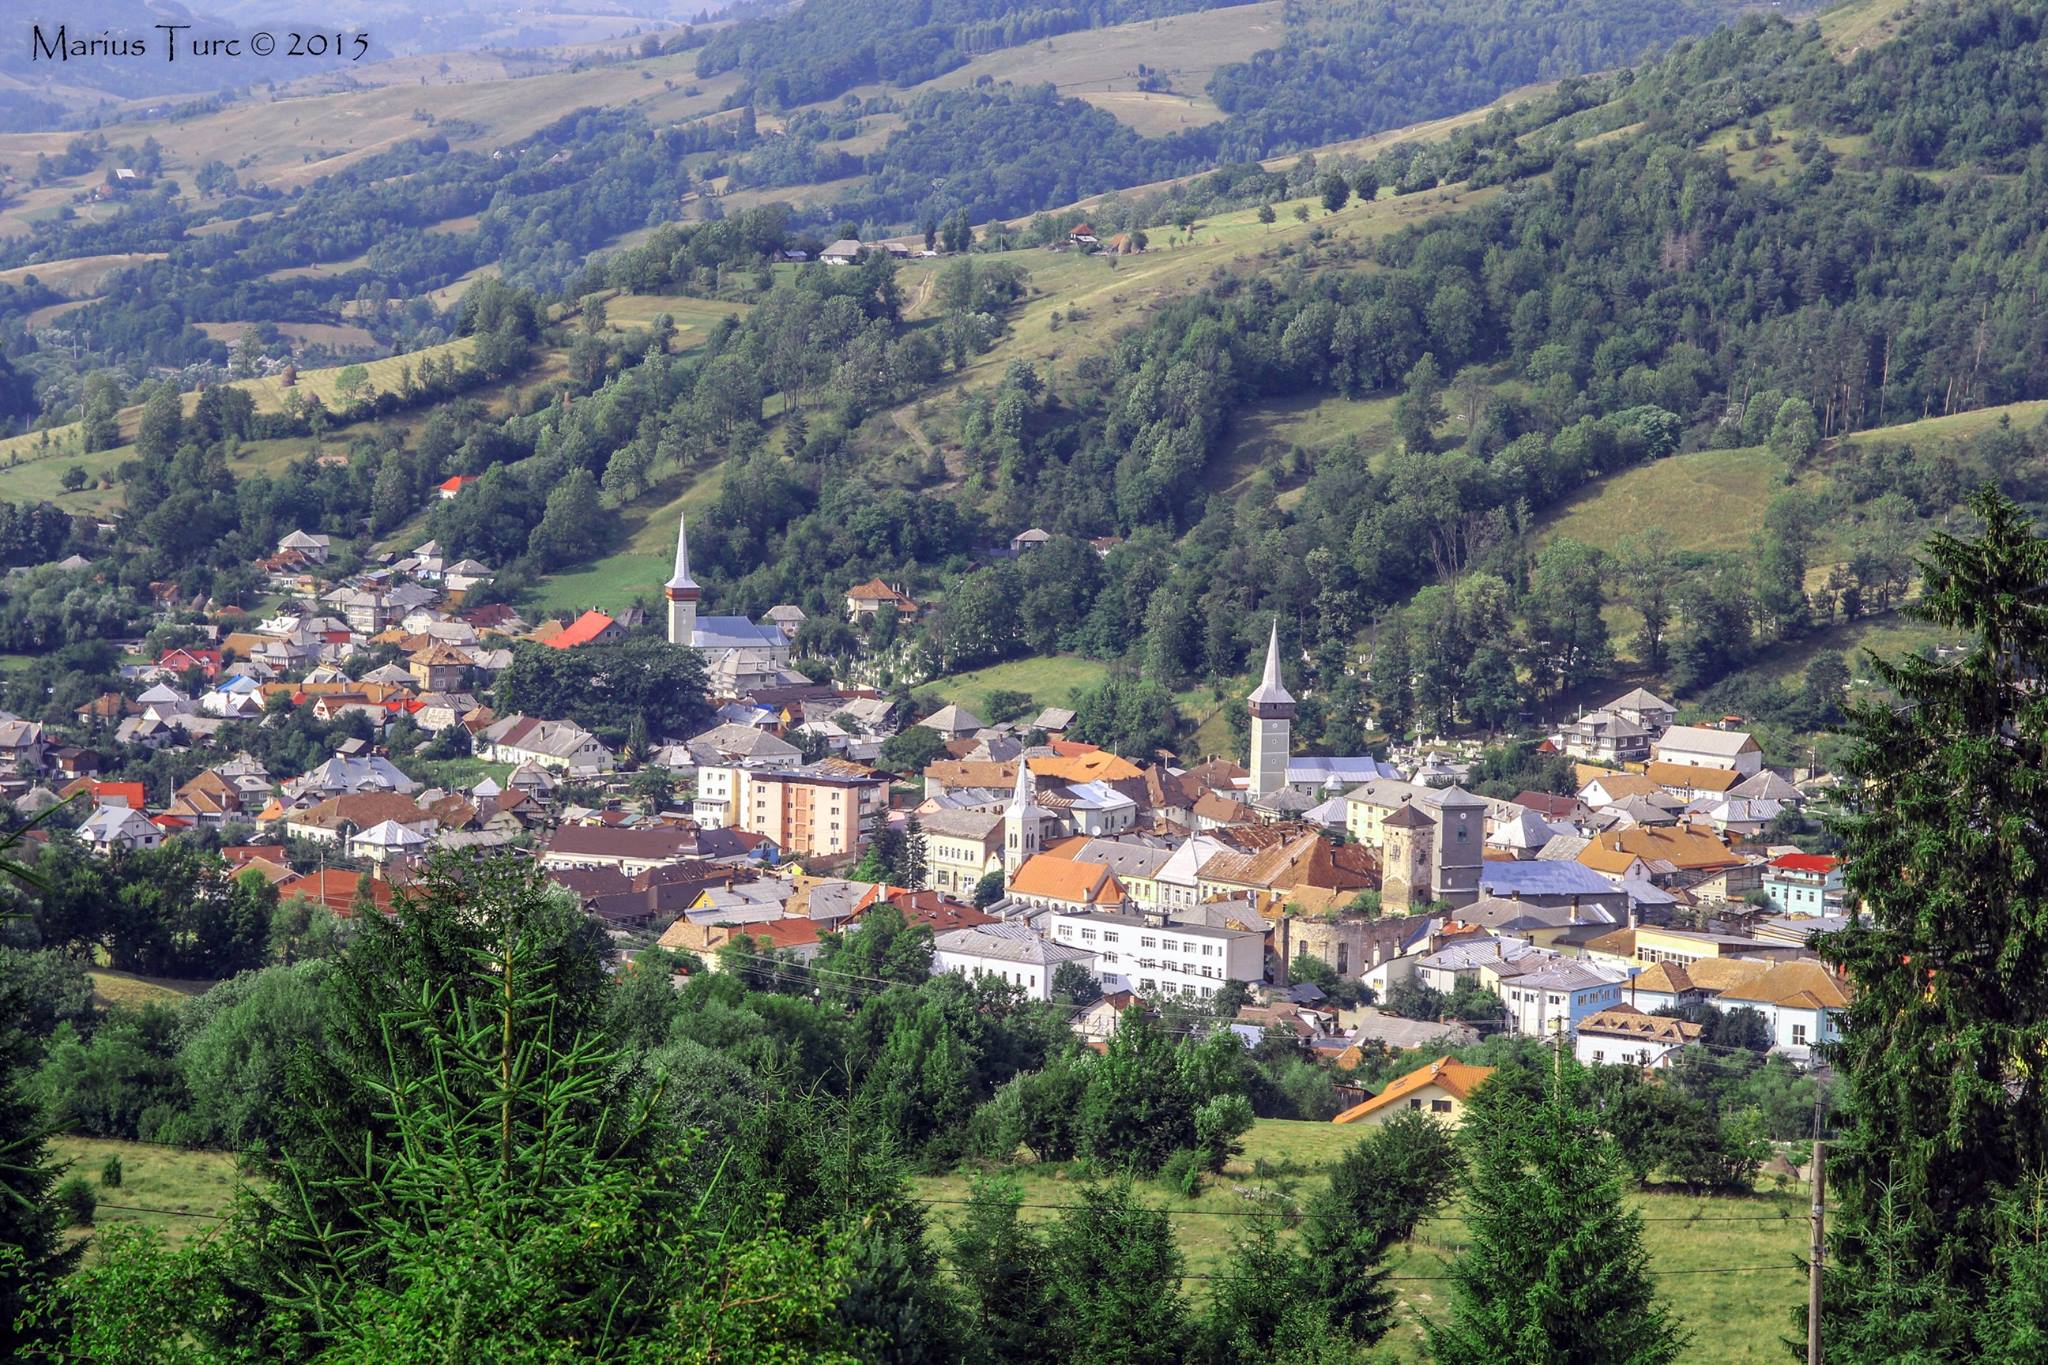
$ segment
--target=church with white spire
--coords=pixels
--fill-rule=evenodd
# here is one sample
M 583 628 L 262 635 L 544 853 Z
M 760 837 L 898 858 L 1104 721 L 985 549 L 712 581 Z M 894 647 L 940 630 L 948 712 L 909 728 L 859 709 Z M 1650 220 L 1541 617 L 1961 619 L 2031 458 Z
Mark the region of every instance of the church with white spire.
M 1291 729 L 1297 703 L 1283 683 L 1277 616 L 1272 623 L 1260 684 L 1246 697 L 1250 720 L 1250 754 L 1246 796 L 1254 807 L 1274 817 L 1296 818 L 1319 801 L 1333 800 L 1360 783 L 1399 774 L 1393 766 L 1368 755 L 1335 757 L 1295 756 L 1291 753 Z
M 703 593 L 689 571 L 686 519 L 680 516 L 673 574 L 663 588 L 667 611 L 667 641 L 697 650 L 704 663 L 710 688 L 715 695 L 736 696 L 762 688 L 809 681 L 790 669 L 791 639 L 778 625 L 757 623 L 743 616 L 703 616 L 698 613 Z

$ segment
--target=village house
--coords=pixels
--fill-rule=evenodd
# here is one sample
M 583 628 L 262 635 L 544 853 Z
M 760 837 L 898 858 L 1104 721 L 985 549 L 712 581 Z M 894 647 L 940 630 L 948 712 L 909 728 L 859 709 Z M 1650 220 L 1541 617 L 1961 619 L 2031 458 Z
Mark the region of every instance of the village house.
M 1763 765 L 1762 749 L 1748 732 L 1688 726 L 1674 726 L 1663 734 L 1653 748 L 1658 763 L 1729 769 L 1743 777 L 1755 776 Z
M 547 720 L 515 714 L 492 723 L 474 737 L 476 756 L 484 760 L 520 764 L 530 764 L 557 772 L 605 773 L 616 767 L 616 755 L 595 736 L 570 720 Z
M 163 843 L 164 831 L 136 809 L 124 805 L 98 804 L 76 831 L 77 838 L 95 853 L 107 855 L 120 851 L 154 848 Z
M 611 868 L 629 877 L 682 862 L 698 852 L 698 834 L 695 829 L 662 825 L 626 828 L 599 826 L 564 826 L 552 831 L 540 864 L 549 870 L 568 869 Z
M 901 591 L 876 578 L 850 588 L 846 593 L 845 600 L 848 621 L 858 625 L 868 623 L 885 606 L 893 607 L 900 618 L 909 619 L 918 613 L 918 604 Z
M 1040 853 L 1031 856 L 1009 874 L 1004 893 L 1011 902 L 1041 910 L 1080 912 L 1097 909 L 1121 910 L 1130 899 L 1114 875 L 1105 865 Z
M 1573 1050 L 1579 1061 L 1586 1065 L 1628 1065 L 1648 1069 L 1662 1069 L 1683 1049 L 1700 1041 L 1703 1026 L 1684 1019 L 1652 1015 L 1625 1004 L 1602 1010 L 1580 1021 Z
M 1803 1059 L 1814 1046 L 1839 1040 L 1841 1016 L 1849 1004 L 1848 984 L 1822 964 L 1808 960 L 1775 962 L 1746 959 L 1703 959 L 1688 965 L 1661 963 L 1638 974 L 1623 988 L 1626 1002 L 1646 1012 L 1704 1002 L 1726 1011 L 1748 1007 L 1763 1016 L 1775 1050 Z
M 1446 1056 L 1397 1079 L 1377 1095 L 1336 1115 L 1332 1123 L 1379 1126 L 1400 1113 L 1414 1111 L 1428 1114 L 1454 1128 L 1461 1124 L 1465 1108 L 1475 1091 L 1493 1074 L 1493 1068 L 1465 1064 Z
M 21 777 L 32 776 L 43 768 L 48 742 L 43 724 L 10 716 L 0 716 L 0 773 Z
M 933 974 L 952 973 L 972 978 L 992 977 L 1020 988 L 1027 999 L 1042 1001 L 1052 1000 L 1052 981 L 1061 963 L 1074 962 L 1094 977 L 1093 952 L 1046 940 L 1032 930 L 1021 925 L 998 923 L 952 930 L 938 934 L 934 939 Z
M 1618 764 L 1641 762 L 1648 758 L 1651 750 L 1652 734 L 1644 725 L 1611 711 L 1593 711 L 1582 716 L 1565 734 L 1564 751 L 1573 756 L 1596 761 Z
M 278 541 L 277 550 L 280 555 L 297 555 L 310 564 L 324 564 L 330 555 L 331 539 L 328 535 L 308 533 L 301 530 L 295 530 Z
M 1774 909 L 1785 915 L 1821 916 L 1839 914 L 1843 903 L 1844 883 L 1840 858 L 1826 855 L 1796 853 L 1781 855 L 1770 860 L 1762 874 L 1760 888 Z
M 1004 817 L 998 812 L 963 810 L 939 810 L 918 815 L 926 846 L 926 886 L 938 891 L 963 896 L 971 895 L 984 876 L 1002 870 Z
M 467 650 L 451 644 L 435 642 L 412 655 L 407 663 L 407 672 L 422 692 L 445 693 L 460 691 L 475 661 Z
M 361 831 L 386 822 L 399 824 L 419 835 L 430 837 L 438 830 L 437 820 L 408 796 L 389 792 L 367 792 L 332 797 L 306 809 L 287 814 L 283 824 L 287 835 L 317 843 L 343 845 Z
M 1650 731 L 1653 737 L 1659 735 L 1673 724 L 1676 712 L 1672 705 L 1645 689 L 1638 687 L 1610 701 L 1598 709 L 1618 715 Z

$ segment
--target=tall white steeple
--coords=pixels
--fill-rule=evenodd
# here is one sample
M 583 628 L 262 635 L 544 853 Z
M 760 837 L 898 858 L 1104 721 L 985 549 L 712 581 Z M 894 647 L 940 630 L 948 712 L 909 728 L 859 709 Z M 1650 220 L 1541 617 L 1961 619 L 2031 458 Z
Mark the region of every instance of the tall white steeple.
M 673 576 L 664 586 L 664 595 L 667 600 L 667 633 L 670 644 L 691 646 L 695 632 L 698 603 L 701 597 L 701 589 L 691 577 L 688 566 L 686 519 L 679 515 L 678 535 Z
M 1039 852 L 1045 812 L 1035 801 L 1035 780 L 1025 759 L 1021 755 L 1018 759 L 1018 772 L 1011 800 L 1004 813 L 1004 846 L 1003 865 L 1006 880 L 1014 876 L 1025 861 Z
M 1291 719 L 1294 713 L 1294 700 L 1284 687 L 1281 677 L 1276 615 L 1272 625 L 1261 684 L 1248 697 L 1248 707 L 1251 719 L 1250 786 L 1254 798 L 1268 796 L 1285 786 L 1291 744 Z

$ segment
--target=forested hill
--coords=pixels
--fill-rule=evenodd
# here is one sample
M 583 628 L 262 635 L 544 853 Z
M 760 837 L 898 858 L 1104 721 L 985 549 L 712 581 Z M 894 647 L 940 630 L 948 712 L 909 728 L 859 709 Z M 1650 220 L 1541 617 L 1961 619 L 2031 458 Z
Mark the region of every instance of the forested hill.
M 1726 0 L 1676 0 L 1648 5 L 1624 0 L 1289 0 L 1283 46 L 1217 70 L 1207 89 L 1229 118 L 1217 134 L 1216 153 L 1223 160 L 1246 160 L 1330 142 L 1483 106 L 1501 94 L 1527 84 L 1628 65 L 1684 37 L 1708 31 L 1737 12 Z
M 1026 213 L 1092 194 L 1372 133 L 1472 109 L 1528 84 L 1619 66 L 1724 22 L 1740 10 L 1731 0 L 1450 0 L 1429 4 L 1355 0 L 1313 5 L 1289 0 L 1281 47 L 1217 68 L 1205 88 L 1227 117 L 1160 137 L 1141 137 L 1097 108 L 1045 86 L 931 91 L 904 109 L 901 127 L 877 150 L 858 156 L 835 148 L 836 125 L 821 119 L 793 120 L 780 138 L 734 165 L 734 184 L 774 188 L 865 175 L 867 183 L 838 202 L 843 217 L 901 223 L 964 209 L 973 221 Z M 720 35 L 700 56 L 699 72 L 717 72 L 741 62 L 752 83 L 733 98 L 774 104 L 823 98 L 864 81 L 886 79 L 910 85 L 965 59 L 964 48 L 906 46 L 888 37 L 914 10 L 869 16 L 866 6 L 811 0 L 789 17 L 751 22 Z M 1101 22 L 1120 22 L 1194 4 L 1147 1 L 1102 10 Z M 1086 11 L 1049 11 L 1079 21 Z M 919 33 L 966 33 L 934 26 Z
M 698 57 L 697 73 L 706 78 L 737 69 L 747 81 L 739 98 L 777 110 L 831 99 L 856 86 L 879 81 L 907 88 L 961 66 L 975 53 L 1013 47 L 1062 33 L 1238 4 L 1248 0 L 1087 0 L 1083 3 L 1014 3 L 1010 0 L 807 0 L 786 15 L 746 19 L 715 34 Z
M 1842 61 L 1819 27 L 1758 18 L 1705 37 L 1607 87 L 1605 104 L 1534 105 L 1425 149 L 1394 149 L 1369 166 L 1325 165 L 1324 177 L 1417 187 L 1453 180 L 1498 187 L 1481 202 L 1382 238 L 1346 236 L 1337 215 L 1319 243 L 1287 245 L 1164 307 L 1048 396 L 1025 374 L 972 396 L 957 428 L 964 464 L 1011 520 L 1077 536 L 1164 534 L 1125 567 L 1073 595 L 1065 626 L 1035 633 L 1057 645 L 1130 649 L 1164 688 L 1239 672 L 1249 643 L 1239 624 L 1272 609 L 1295 621 L 1333 713 L 1361 706 L 1349 661 L 1366 638 L 1414 668 L 1375 669 L 1391 691 L 1373 701 L 1383 722 L 1495 723 L 1597 669 L 1622 645 L 1688 696 L 1759 656 L 1896 599 L 1915 525 L 1941 517 L 1980 479 L 2034 502 L 2048 497 L 2048 441 L 1996 425 L 1962 447 L 1905 446 L 1870 428 L 2048 395 L 2048 347 L 2037 321 L 2048 168 L 2037 125 L 2045 71 L 2040 6 L 1988 3 L 1918 15 L 1899 39 Z M 1622 554 L 1541 539 L 1545 510 L 1622 470 L 1681 451 L 1750 450 L 1784 472 L 1782 496 L 1730 508 L 1706 497 L 1688 523 L 1729 525 L 1670 544 L 1610 527 Z M 1223 472 L 1248 416 L 1280 404 L 1364 402 L 1395 399 L 1384 437 L 1332 443 L 1242 475 Z M 1603 605 L 1644 623 L 1632 639 L 1609 638 Z M 1737 709 L 1756 716 L 1777 702 L 1750 696 Z

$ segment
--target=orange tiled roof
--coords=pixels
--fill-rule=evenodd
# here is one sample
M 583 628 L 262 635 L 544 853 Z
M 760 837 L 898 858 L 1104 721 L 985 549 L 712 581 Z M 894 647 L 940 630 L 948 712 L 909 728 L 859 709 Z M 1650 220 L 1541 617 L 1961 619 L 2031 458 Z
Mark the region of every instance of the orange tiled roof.
M 585 612 L 574 622 L 543 642 L 557 649 L 565 649 L 591 642 L 616 623 L 613 617 L 593 609 Z
M 1124 896 L 1123 888 L 1105 865 L 1039 854 L 1025 861 L 1011 881 L 1008 890 L 1014 894 L 1079 903 L 1119 902 Z
M 1473 1091 L 1493 1074 L 1495 1068 L 1470 1065 L 1445 1056 L 1394 1081 L 1378 1095 L 1337 1115 L 1331 1122 L 1338 1124 L 1355 1122 L 1433 1084 L 1457 1098 L 1469 1099 Z

